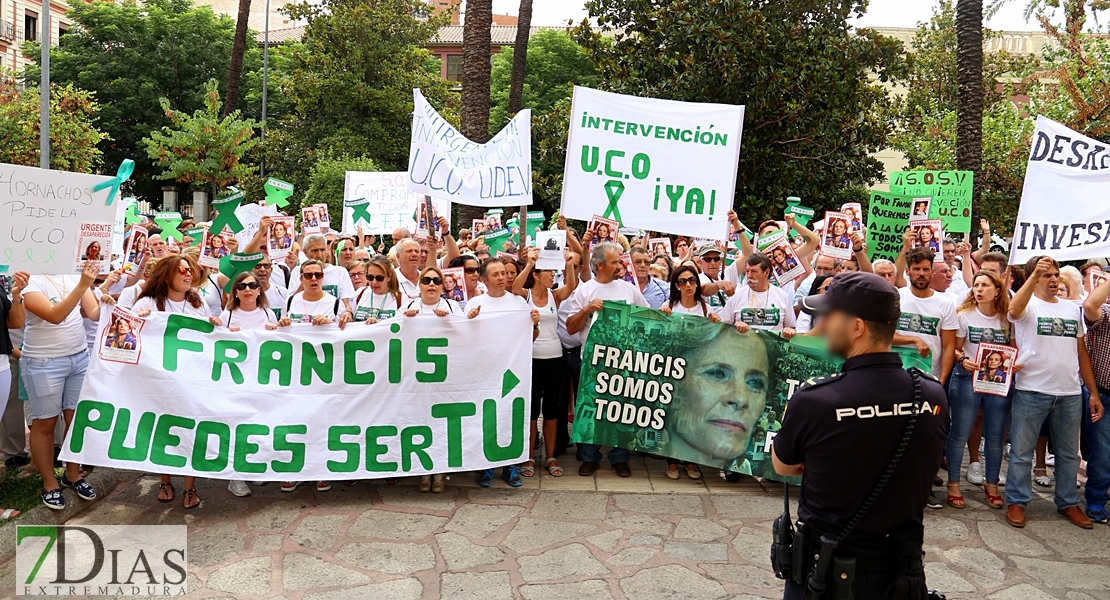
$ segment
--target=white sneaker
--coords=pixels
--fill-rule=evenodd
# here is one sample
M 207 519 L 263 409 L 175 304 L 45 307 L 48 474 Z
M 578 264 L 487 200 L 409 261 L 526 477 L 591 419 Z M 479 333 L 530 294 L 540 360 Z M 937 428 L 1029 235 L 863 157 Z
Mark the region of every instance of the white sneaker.
M 248 496 L 252 493 L 246 482 L 238 480 L 231 480 L 228 485 L 228 491 L 235 496 L 240 497 Z
M 1005 485 L 1006 483 L 1006 477 L 1005 473 L 1000 472 L 999 477 L 999 485 Z
M 1046 459 L 1045 462 L 1047 466 L 1055 466 L 1055 455 L 1050 453 L 1046 455 Z
M 982 485 L 984 478 L 982 468 L 980 462 L 973 462 L 969 464 L 967 471 L 967 480 L 974 485 Z

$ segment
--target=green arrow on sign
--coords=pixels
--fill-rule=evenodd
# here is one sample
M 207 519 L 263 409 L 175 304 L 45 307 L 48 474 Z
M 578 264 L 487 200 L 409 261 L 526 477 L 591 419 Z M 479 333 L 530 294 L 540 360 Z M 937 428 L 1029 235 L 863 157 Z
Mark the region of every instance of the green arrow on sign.
M 502 393 L 502 397 L 506 397 L 511 392 L 513 388 L 520 383 L 519 379 L 512 371 L 507 369 L 503 375 Z

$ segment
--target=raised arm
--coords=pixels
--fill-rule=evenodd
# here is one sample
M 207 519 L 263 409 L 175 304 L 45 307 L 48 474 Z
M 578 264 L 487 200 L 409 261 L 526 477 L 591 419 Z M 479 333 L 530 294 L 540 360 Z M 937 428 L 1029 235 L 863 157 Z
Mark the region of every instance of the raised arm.
M 1039 260 L 1034 271 L 1019 290 L 1010 300 L 1009 311 L 1010 318 L 1015 321 L 1020 320 L 1024 315 L 1029 302 L 1033 295 L 1040 278 L 1052 267 L 1052 258 L 1044 257 Z
M 452 260 L 460 255 L 460 251 L 456 241 L 450 232 L 449 227 L 449 223 L 445 217 L 439 216 L 438 220 L 441 231 L 443 231 L 443 238 L 445 250 L 444 264 L 449 264 Z
M 570 297 L 577 287 L 578 283 L 578 277 L 573 276 L 576 272 L 578 267 L 579 255 L 566 250 L 566 262 L 564 272 L 563 282 L 561 286 L 552 292 L 554 298 L 555 298 L 557 306 Z
M 82 301 L 97 276 L 99 269 L 99 263 L 95 261 L 86 261 L 79 282 L 64 298 L 60 298 L 57 303 L 52 303 L 46 295 L 40 292 L 33 292 L 24 296 L 26 310 L 40 318 L 54 325 L 62 323 Z
M 805 261 L 820 247 L 820 237 L 809 229 L 797 222 L 795 215 L 791 214 L 787 214 L 784 218 L 790 228 L 799 233 L 806 241 L 796 252 L 800 260 Z
M 526 299 L 528 298 L 528 291 L 525 287 L 528 277 L 533 271 L 538 253 L 538 249 L 534 248 L 526 248 L 523 254 L 526 263 L 514 281 L 512 287 L 512 293 Z
M 260 219 L 258 229 L 253 237 L 243 249 L 243 253 L 249 254 L 259 252 L 263 247 L 267 233 L 272 225 L 272 220 L 270 216 L 264 216 Z
M 853 255 L 858 264 L 860 272 L 874 273 L 872 265 L 868 257 L 866 243 L 863 235 L 857 231 L 852 234 L 852 246 Z
M 1098 322 L 1102 317 L 1101 308 L 1110 296 L 1110 279 L 1106 279 L 1099 285 L 1092 289 L 1083 303 L 1084 318 L 1089 322 Z
M 989 252 L 990 248 L 990 227 L 989 222 L 985 219 L 980 219 L 980 225 L 982 236 L 979 249 L 974 252 L 972 256 L 977 262 L 981 262 L 982 256 Z
M 906 255 L 912 244 L 914 236 L 913 232 L 908 226 L 903 234 L 903 245 L 895 261 L 896 274 L 895 275 L 895 286 L 900 288 L 908 285 L 904 276 L 906 268 Z

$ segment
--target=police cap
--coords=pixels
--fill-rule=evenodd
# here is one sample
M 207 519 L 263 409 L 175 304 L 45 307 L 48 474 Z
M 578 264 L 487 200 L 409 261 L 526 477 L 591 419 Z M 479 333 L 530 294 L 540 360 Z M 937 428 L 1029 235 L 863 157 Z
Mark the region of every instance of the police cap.
M 886 323 L 897 321 L 900 316 L 900 297 L 897 289 L 886 280 L 877 275 L 863 272 L 848 272 L 835 275 L 824 294 L 807 296 L 801 302 L 800 307 L 804 312 L 815 315 L 827 313 L 831 311 L 842 311 L 867 321 Z

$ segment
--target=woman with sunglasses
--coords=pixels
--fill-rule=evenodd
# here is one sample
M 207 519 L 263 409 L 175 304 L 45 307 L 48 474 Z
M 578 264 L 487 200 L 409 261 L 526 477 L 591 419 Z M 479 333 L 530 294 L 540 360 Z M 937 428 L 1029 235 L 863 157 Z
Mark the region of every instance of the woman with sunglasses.
M 299 266 L 302 291 L 288 298 L 285 305 L 286 313 L 280 322 L 280 326 L 287 326 L 293 323 L 310 323 L 316 326 L 327 325 L 338 322 L 341 329 L 351 320 L 351 312 L 341 309 L 339 299 L 323 290 L 324 266 L 320 261 L 311 259 Z
M 395 317 L 400 312 L 401 302 L 401 294 L 399 285 L 395 273 L 387 258 L 379 257 L 370 261 L 365 267 L 366 273 L 365 277 L 369 285 L 361 291 L 354 313 L 354 320 L 372 324 Z
M 167 257 L 160 260 L 148 278 L 133 309 L 138 316 L 145 317 L 154 312 L 165 312 L 190 316 L 202 319 L 211 319 L 208 307 L 193 286 L 198 268 L 191 255 L 180 257 Z M 184 476 L 183 508 L 194 509 L 202 503 L 196 492 L 195 476 Z M 173 501 L 174 491 L 170 476 L 163 474 L 159 486 L 158 501 L 165 503 Z M 218 319 L 211 317 L 213 323 L 218 324 Z

